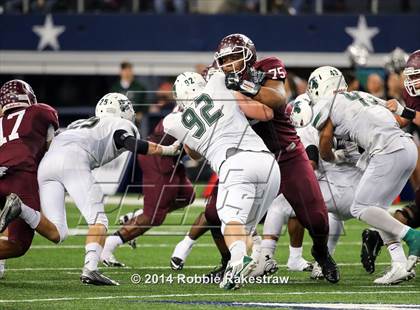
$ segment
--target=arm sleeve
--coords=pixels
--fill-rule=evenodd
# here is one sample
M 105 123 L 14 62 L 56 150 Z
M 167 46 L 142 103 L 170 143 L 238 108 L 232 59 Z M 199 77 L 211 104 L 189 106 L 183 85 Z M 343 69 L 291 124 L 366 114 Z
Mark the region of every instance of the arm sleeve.
M 132 135 L 126 131 L 121 129 L 115 131 L 113 136 L 114 142 L 118 150 L 119 149 L 124 148 L 127 150 L 132 152 L 136 154 L 142 154 L 144 155 L 148 153 L 149 144 L 148 142 L 143 140 L 137 139 Z
M 329 117 L 330 111 L 329 106 L 325 101 L 324 103 L 320 102 L 321 103 L 316 104 L 313 109 L 314 115 L 313 113 L 314 117 L 312 123 L 312 124 L 316 129 L 321 130 L 325 124 Z
M 287 71 L 286 71 L 284 63 L 278 58 L 276 57 L 269 57 L 261 60 L 255 65 L 256 69 L 265 72 L 265 78 L 268 79 L 284 81 L 287 75 Z
M 40 103 L 36 105 L 38 105 L 39 111 L 42 115 L 41 117 L 49 124 L 52 125 L 55 130 L 59 129 L 59 124 L 57 111 L 53 108 L 50 105 Z

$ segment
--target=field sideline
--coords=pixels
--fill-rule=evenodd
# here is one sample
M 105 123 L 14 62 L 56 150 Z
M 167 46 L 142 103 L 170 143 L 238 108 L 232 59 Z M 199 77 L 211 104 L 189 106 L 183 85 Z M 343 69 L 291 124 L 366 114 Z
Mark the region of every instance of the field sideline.
M 240 290 L 232 292 L 223 291 L 215 284 L 186 284 L 177 283 L 179 273 L 169 270 L 169 258 L 174 246 L 183 236 L 198 213 L 202 211 L 202 206 L 192 207 L 168 216 L 165 225 L 154 229 L 148 234 L 138 240 L 138 247 L 135 251 L 126 246 L 119 249 L 115 255 L 130 267 L 119 269 L 113 268 L 105 270 L 107 274 L 121 283 L 120 287 L 99 287 L 83 286 L 78 280 L 84 256 L 84 233 L 86 229 L 84 223 L 79 221 L 79 214 L 72 204 L 68 202 L 68 223 L 73 234 L 61 245 L 57 246 L 36 235 L 33 247 L 25 257 L 8 261 L 6 277 L 0 281 L 1 292 L 0 309 L 66 309 L 109 308 L 129 309 L 133 308 L 172 309 L 212 309 L 222 307 L 233 306 L 237 309 L 256 308 L 311 309 L 315 308 L 334 309 L 418 309 L 420 304 L 420 284 L 418 279 L 395 286 L 375 286 L 372 281 L 388 267 L 389 257 L 387 251 L 383 249 L 378 261 L 377 271 L 372 275 L 368 275 L 361 266 L 359 258 L 360 248 L 360 236 L 364 225 L 355 220 L 345 223 L 345 232 L 337 248 L 335 259 L 340 264 L 342 277 L 339 284 L 334 285 L 321 281 L 311 281 L 308 273 L 287 272 L 285 265 L 288 253 L 288 236 L 283 234 L 278 247 L 276 258 L 282 266 L 276 275 L 288 280 L 288 284 L 249 284 Z M 207 234 L 201 238 L 191 254 L 182 273 L 185 277 L 204 274 L 217 265 L 219 258 L 210 236 Z M 113 233 L 118 215 L 133 210 L 135 206 L 127 206 L 121 210 L 112 204 L 108 204 L 107 209 Z M 305 235 L 304 256 L 309 259 L 310 244 L 309 238 Z M 160 284 L 144 284 L 145 279 L 154 277 Z M 133 275 L 139 275 L 143 282 L 136 284 L 132 283 Z

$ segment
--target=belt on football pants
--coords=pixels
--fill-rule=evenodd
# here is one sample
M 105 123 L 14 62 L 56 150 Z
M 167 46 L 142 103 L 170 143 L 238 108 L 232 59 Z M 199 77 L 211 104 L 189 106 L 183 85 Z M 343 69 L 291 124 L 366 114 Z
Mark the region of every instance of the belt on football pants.
M 237 148 L 228 148 L 226 152 L 226 159 L 235 155 L 242 152 L 246 152 L 263 153 L 272 154 L 271 152 L 263 150 L 259 151 L 251 150 L 245 150 Z

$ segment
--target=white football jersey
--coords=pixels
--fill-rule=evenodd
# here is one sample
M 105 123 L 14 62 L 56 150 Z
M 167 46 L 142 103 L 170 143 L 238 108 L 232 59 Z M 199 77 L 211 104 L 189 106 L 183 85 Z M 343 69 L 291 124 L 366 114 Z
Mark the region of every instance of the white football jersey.
M 172 113 L 165 118 L 163 123 L 165 132 L 169 134 L 206 158 L 215 172 L 219 172 L 220 165 L 226 160 L 226 151 L 231 148 L 253 151 L 264 151 L 269 152 L 262 139 L 254 132 L 243 113 L 237 104 L 233 92 L 227 89 L 225 85 L 225 75 L 220 72 L 215 72 L 208 82 L 202 94 L 196 98 L 194 104 L 187 108 L 181 112 Z
M 360 157 L 357 146 L 354 142 L 345 141 L 341 143 L 348 152 L 349 163 L 339 164 L 330 163 L 319 158 L 318 168 L 316 171 L 317 180 L 326 180 L 331 184 L 338 186 L 342 186 L 353 185 L 355 179 L 359 179 L 361 175 L 361 171 L 355 166 Z M 319 150 L 319 132 L 313 126 L 309 125 L 302 128 L 296 128 L 297 133 L 306 149 L 310 145 L 315 145 Z
M 313 125 L 318 129 L 322 128 L 329 116 L 334 126 L 334 134 L 338 139 L 349 140 L 353 141 L 365 150 L 363 157 L 369 157 L 376 154 L 388 154 L 403 148 L 402 144 L 398 138 L 404 136 L 411 136 L 401 130 L 394 116 L 389 110 L 384 107 L 384 101 L 374 96 L 364 92 L 357 91 L 349 92 L 338 93 L 334 101 L 333 97 L 321 99 L 321 101 L 314 106 L 314 114 Z
M 94 117 L 90 117 L 92 118 L 79 120 L 72 123 L 68 126 L 66 130 L 54 138 L 50 147 L 50 150 L 56 150 L 65 146 L 77 145 L 88 153 L 91 159 L 91 168 L 97 168 L 111 161 L 127 150 L 123 148 L 117 149 L 115 145 L 113 136 L 116 130 L 124 130 L 139 139 L 139 134 L 137 129 L 133 123 L 125 119 L 114 117 L 106 117 L 102 118 Z

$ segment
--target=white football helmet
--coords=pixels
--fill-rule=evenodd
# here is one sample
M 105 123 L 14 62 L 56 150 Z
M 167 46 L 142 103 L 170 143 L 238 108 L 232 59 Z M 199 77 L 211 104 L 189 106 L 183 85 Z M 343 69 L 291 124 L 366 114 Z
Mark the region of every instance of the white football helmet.
M 99 100 L 96 106 L 95 115 L 100 118 L 107 117 L 113 117 L 122 118 L 134 122 L 135 118 L 135 113 L 132 104 L 128 98 L 124 95 L 119 93 L 108 93 Z
M 294 127 L 301 128 L 299 127 L 304 127 L 311 123 L 313 115 L 313 109 L 312 111 L 311 101 L 308 95 L 306 93 L 298 96 L 294 101 L 290 103 L 291 105 L 290 119 Z
M 205 79 L 199 74 L 195 72 L 184 72 L 178 76 L 173 86 L 174 96 L 176 100 L 178 105 L 183 109 L 184 109 L 192 104 L 194 99 L 200 95 L 206 85 Z
M 334 67 L 328 66 L 324 66 L 318 68 L 312 72 L 308 80 L 307 94 L 308 94 L 310 98 L 313 105 L 317 104 L 320 99 L 324 97 L 332 96 L 336 93 L 346 91 L 348 86 L 341 71 Z

